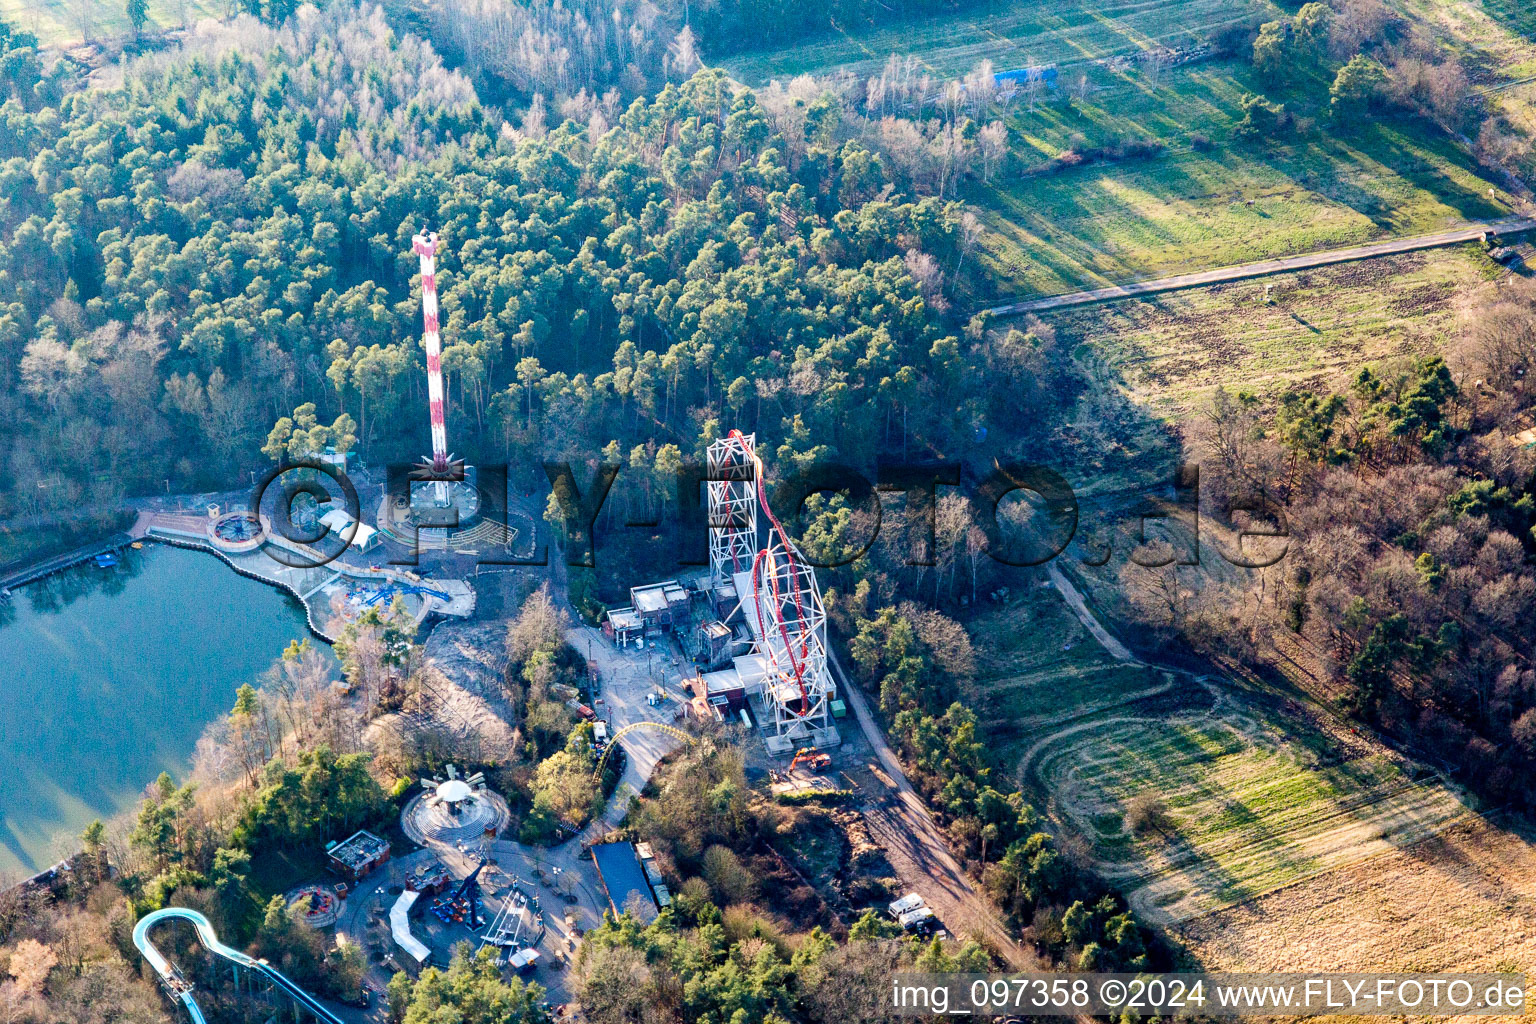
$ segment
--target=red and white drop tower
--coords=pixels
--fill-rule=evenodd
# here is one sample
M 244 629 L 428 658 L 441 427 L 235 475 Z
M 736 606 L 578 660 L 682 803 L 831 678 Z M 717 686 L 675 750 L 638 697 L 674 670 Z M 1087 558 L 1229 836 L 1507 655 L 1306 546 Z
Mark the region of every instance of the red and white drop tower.
M 447 505 L 449 488 L 444 480 L 449 475 L 450 459 L 446 444 L 445 399 L 441 363 L 441 344 L 435 278 L 435 254 L 438 243 L 436 232 L 423 232 L 413 237 L 413 251 L 419 256 L 424 326 L 424 343 L 426 353 L 432 453 L 430 464 L 432 475 L 439 478 L 434 489 L 438 505 Z

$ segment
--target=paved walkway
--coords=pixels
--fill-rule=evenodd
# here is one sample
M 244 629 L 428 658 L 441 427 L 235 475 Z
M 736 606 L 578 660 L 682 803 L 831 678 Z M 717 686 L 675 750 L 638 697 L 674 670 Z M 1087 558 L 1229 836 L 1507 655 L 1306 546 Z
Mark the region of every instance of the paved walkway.
M 579 623 L 568 628 L 565 638 L 571 646 L 595 665 L 600 683 L 598 714 L 608 722 L 611 736 L 632 724 L 644 722 L 682 726 L 675 719 L 680 706 L 674 698 L 654 707 L 647 703 L 646 694 L 679 677 L 685 665 L 671 644 L 655 645 L 648 641 L 645 649 L 619 648 L 596 628 Z M 624 771 L 602 815 L 589 824 L 580 837 L 583 844 L 592 842 L 618 827 L 627 813 L 632 797 L 642 791 L 659 761 L 683 742 L 675 736 L 658 729 L 637 729 L 618 741 L 627 756 Z M 669 688 L 676 691 L 675 681 Z
M 1363 245 L 1266 260 L 1136 283 L 1106 287 L 992 307 L 983 311 L 999 317 L 1021 315 L 1165 292 L 1395 254 L 1447 246 L 1536 229 L 1536 218 L 1512 218 L 1480 223 L 1430 234 L 1395 239 Z

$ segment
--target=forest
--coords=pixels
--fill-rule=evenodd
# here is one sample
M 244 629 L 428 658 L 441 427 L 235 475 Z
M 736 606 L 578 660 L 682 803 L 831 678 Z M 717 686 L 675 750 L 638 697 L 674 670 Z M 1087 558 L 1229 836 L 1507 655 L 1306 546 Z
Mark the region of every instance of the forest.
M 10 242 L 0 262 L 9 474 L 5 511 L 33 512 L 150 489 L 194 490 L 228 482 L 264 460 L 259 451 L 272 425 L 312 401 L 324 423 L 345 412 L 355 420 L 358 452 L 371 463 L 415 454 L 423 380 L 409 235 L 429 225 L 445 239 L 439 280 L 454 445 L 469 456 L 526 465 L 536 456 L 594 460 L 607 444 L 675 445 L 692 455 L 725 417 L 754 420 L 772 449 L 868 452 L 969 431 L 977 405 L 957 399 L 968 347 L 934 307 L 963 253 L 957 215 L 942 201 L 895 192 L 877 157 L 827 123 L 818 135 L 789 142 L 751 93 L 736 93 L 712 70 L 622 107 L 612 93 L 580 122 L 511 128 L 419 38 L 394 33 L 380 12 L 305 9 L 279 30 L 245 19 L 196 34 L 183 48 L 131 61 L 119 89 L 72 90 L 54 102 L 31 60 L 10 60 L 4 225 Z
M 603 92 L 510 109 L 481 99 L 469 74 L 447 66 L 425 39 L 397 29 L 379 8 L 302 8 L 278 27 L 249 16 L 201 27 L 178 46 L 127 60 L 111 84 L 87 84 L 22 33 L 5 33 L 4 252 L 0 257 L 7 479 L 0 501 L 6 516 L 111 504 L 125 494 L 231 486 L 249 470 L 324 443 L 353 444 L 369 464 L 416 455 L 425 387 L 410 235 L 429 226 L 444 239 L 439 279 L 454 448 L 476 460 L 509 463 L 533 477 L 544 458 L 588 464 L 621 452 L 645 502 L 671 503 L 671 461 L 699 454 L 726 419 L 758 431 L 761 445 L 783 466 L 836 454 L 862 463 L 972 432 L 986 402 L 1007 405 L 1005 378 L 992 399 L 962 385 L 978 337 L 943 314 L 969 238 L 957 210 L 911 177 L 898 181 L 831 102 L 768 109 L 671 40 L 662 63 Z M 29 907 L 7 925 L 8 991 L 23 1019 L 46 1018 L 74 990 L 53 967 L 19 975 L 18 951 L 58 948 L 58 914 L 90 906 L 103 922 L 126 921 L 169 900 L 205 909 L 223 932 L 267 952 L 297 980 L 337 994 L 349 985 L 352 952 L 300 942 L 289 914 L 264 900 L 293 869 L 284 851 L 387 815 L 392 781 L 440 756 L 434 737 L 371 732 L 368 723 L 403 698 L 383 682 L 392 672 L 414 679 L 410 640 L 377 618 L 338 647 L 355 698 L 339 702 L 310 653 L 295 647 L 261 690 L 246 688 L 199 749 L 195 782 L 158 782 L 128 835 L 92 834 L 88 846 L 124 872 L 112 885 L 70 892 L 52 909 Z M 523 741 L 501 780 L 521 804 L 525 839 L 592 812 L 591 752 L 550 690 L 562 678 L 558 625 L 535 603 L 508 635 L 509 678 Z M 422 1019 L 444 1000 L 478 999 L 473 964 L 396 995 L 404 1019 Z M 725 992 L 688 1007 L 686 1019 L 708 1019 Z M 709 930 L 702 905 L 683 922 Z
M 1216 505 L 1282 515 L 1295 542 L 1270 591 L 1239 596 L 1230 586 L 1212 586 L 1176 613 L 1200 648 L 1260 664 L 1296 643 L 1315 656 L 1340 708 L 1435 761 L 1453 766 L 1474 790 L 1495 801 L 1531 810 L 1531 782 L 1536 779 L 1536 677 L 1529 660 L 1536 617 L 1536 578 L 1529 555 L 1536 549 L 1536 472 L 1508 438 L 1530 396 L 1523 368 L 1534 355 L 1530 330 L 1536 303 L 1530 284 L 1518 282 L 1484 295 L 1472 324 L 1447 357 L 1401 358 L 1360 368 L 1348 389 L 1326 394 L 1289 393 L 1269 407 L 1251 395 L 1220 392 L 1194 433 L 1212 468 Z M 1153 610 L 1148 601 L 1148 622 L 1169 625 L 1168 609 Z

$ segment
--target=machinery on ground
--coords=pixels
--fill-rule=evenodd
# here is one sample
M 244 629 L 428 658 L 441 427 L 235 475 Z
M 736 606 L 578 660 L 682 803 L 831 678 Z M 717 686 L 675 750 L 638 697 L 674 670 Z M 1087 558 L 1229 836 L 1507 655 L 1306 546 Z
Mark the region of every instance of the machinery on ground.
M 798 767 L 803 766 L 814 772 L 820 772 L 828 770 L 832 763 L 830 755 L 823 752 L 818 751 L 816 747 L 802 747 L 797 751 L 788 768 L 792 772 Z

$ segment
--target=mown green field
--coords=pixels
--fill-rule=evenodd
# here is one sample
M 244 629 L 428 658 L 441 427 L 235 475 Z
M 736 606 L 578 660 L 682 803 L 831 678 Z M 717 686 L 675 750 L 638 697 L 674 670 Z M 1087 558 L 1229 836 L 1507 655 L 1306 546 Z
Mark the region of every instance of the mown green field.
M 878 30 L 856 34 L 841 30 L 793 45 L 733 55 L 722 63 L 736 78 L 748 85 L 763 85 L 772 79 L 844 71 L 864 76 L 877 73 L 891 54 L 916 55 L 928 73 L 951 76 L 969 71 L 981 59 L 991 59 L 999 70 L 1053 63 L 1064 67 L 1204 36 L 1217 29 L 1256 15 L 1273 16 L 1281 9 L 1266 0 L 1117 0 L 1093 4 L 1082 0 L 1054 3 L 1025 0 L 999 3 L 988 10 L 889 25 Z
M 1136 696 L 1168 688 L 1169 676 L 1142 666 L 1115 661 L 1087 632 L 1052 588 L 1028 584 L 1020 579 L 1007 605 L 976 615 L 966 624 L 978 640 L 975 649 L 979 715 L 999 762 L 1012 762 L 1043 734 L 1041 730 Z
M 14 27 L 35 34 L 43 45 L 67 45 L 79 43 L 87 34 L 91 41 L 121 39 L 133 35 L 124 0 L 0 0 L 0 17 Z M 182 27 L 201 18 L 229 16 L 237 6 L 229 0 L 148 0 L 148 19 L 145 32 Z
M 1089 165 L 1053 174 L 1016 174 L 974 187 L 967 198 L 978 207 L 989 230 L 981 257 L 1000 295 L 1051 294 L 1407 235 L 1426 233 L 1471 221 L 1506 216 L 1512 211 L 1502 190 L 1473 168 L 1470 158 L 1444 137 L 1428 134 L 1414 121 L 1377 120 L 1344 134 L 1322 125 L 1282 144 L 1237 142 L 1231 137 L 1243 97 L 1257 88 L 1238 61 L 1166 72 L 1158 89 L 1137 87 L 1134 73 L 1119 75 L 1123 84 L 1084 103 L 1042 104 L 1009 117 L 1019 159 L 1036 168 L 1077 141 L 1080 148 L 1099 148 L 1124 139 L 1151 139 L 1167 148 L 1154 158 Z
M 1121 709 L 1098 716 L 1035 748 L 1027 770 L 1092 842 L 1098 870 L 1118 881 L 1134 904 L 1150 916 L 1178 920 L 1268 892 L 1297 879 L 1423 839 L 1467 811 L 1459 795 L 1434 777 L 1414 778 L 1405 762 L 1383 752 L 1342 750 L 1337 740 L 1287 722 L 1284 731 L 1224 694 L 1202 709 L 1197 701 L 1185 711 Z M 1159 825 L 1135 833 L 1127 824 L 1127 810 L 1140 793 L 1159 798 L 1167 818 Z
M 1377 118 L 1338 126 L 1326 112 L 1328 82 L 1321 77 L 1282 93 L 1264 86 L 1244 59 L 1216 59 L 1155 71 L 1134 63 L 1101 63 L 1105 57 L 1135 53 L 1155 44 L 1182 47 L 1201 42 L 1219 25 L 1281 12 L 1269 3 L 1228 4 L 1152 2 L 1103 6 L 1071 0 L 1063 4 L 1012 3 L 993 15 L 965 15 L 857 36 L 836 35 L 793 49 L 740 56 L 726 65 L 749 84 L 809 72 L 875 74 L 889 54 L 914 55 L 935 75 L 958 75 L 986 57 L 998 68 L 1056 63 L 1062 87 L 1031 105 L 1017 100 L 1005 116 L 1014 160 L 987 183 L 973 182 L 963 197 L 980 213 L 986 232 L 980 247 L 978 300 L 1052 294 L 1420 233 L 1510 214 L 1509 196 L 1455 142 L 1420 120 Z M 1266 92 L 1300 117 L 1300 131 L 1279 139 L 1241 140 L 1234 136 L 1245 95 Z M 1050 174 L 1047 163 L 1069 149 L 1089 153 L 1129 141 L 1155 143 L 1162 150 L 1152 157 L 1095 162 Z M 1473 21 L 1479 43 L 1507 42 L 1508 31 L 1485 15 Z M 1506 78 L 1525 51 L 1506 44 L 1500 54 Z M 1080 96 L 1066 100 L 1080 76 L 1087 80 Z M 1444 6 L 1444 0 L 1403 0 L 1407 3 Z

